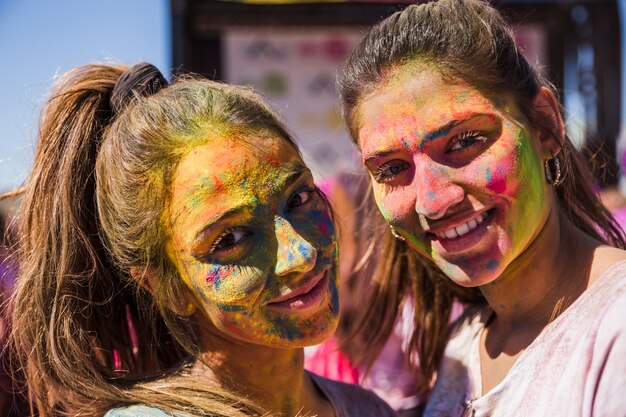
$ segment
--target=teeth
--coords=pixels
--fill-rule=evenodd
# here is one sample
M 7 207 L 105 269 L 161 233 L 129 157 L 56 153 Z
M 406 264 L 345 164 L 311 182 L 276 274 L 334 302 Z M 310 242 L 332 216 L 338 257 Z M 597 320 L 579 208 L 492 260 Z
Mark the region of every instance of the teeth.
M 466 234 L 470 231 L 473 230 L 487 218 L 487 212 L 483 212 L 483 213 L 475 218 L 470 220 L 464 224 L 454 227 L 442 232 L 436 233 L 439 238 L 453 239 Z
M 470 230 L 469 224 L 467 223 L 464 224 L 459 226 L 455 228 L 458 235 L 461 236 L 469 232 Z

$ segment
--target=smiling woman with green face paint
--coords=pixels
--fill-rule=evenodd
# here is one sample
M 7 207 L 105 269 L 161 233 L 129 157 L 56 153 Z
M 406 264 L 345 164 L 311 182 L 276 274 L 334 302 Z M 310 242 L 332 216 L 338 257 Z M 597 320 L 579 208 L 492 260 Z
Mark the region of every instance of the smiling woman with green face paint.
M 157 69 L 147 63 L 130 68 L 94 65 L 73 69 L 58 80 L 43 114 L 33 171 L 24 188 L 19 223 L 19 275 L 12 303 L 13 331 L 10 340 L 27 378 L 32 399 L 39 415 L 130 416 L 248 416 L 252 415 L 391 416 L 393 412 L 377 397 L 359 388 L 333 382 L 303 371 L 303 347 L 319 343 L 334 333 L 339 311 L 337 289 L 337 244 L 329 206 L 317 188 L 295 144 L 276 115 L 250 90 L 198 79 L 180 79 L 170 86 Z
M 396 311 L 406 301 L 416 306 L 413 346 L 419 355 L 423 386 L 429 386 L 437 368 L 437 379 L 424 414 L 428 416 L 550 416 L 625 415 L 626 401 L 620 393 L 626 381 L 626 260 L 623 234 L 591 189 L 591 175 L 564 132 L 559 103 L 551 87 L 529 65 L 515 46 L 511 30 L 494 9 L 478 0 L 445 0 L 408 7 L 371 29 L 342 68 L 339 81 L 346 119 L 370 177 L 377 206 L 390 227 L 382 244 L 382 261 L 373 280 L 377 287 L 369 312 L 382 303 L 395 306 L 386 318 L 374 318 L 380 328 L 373 343 L 372 359 L 390 334 Z M 466 313 L 449 332 L 447 326 L 451 305 L 455 297 L 469 305 Z M 374 319 L 366 312 L 362 320 Z

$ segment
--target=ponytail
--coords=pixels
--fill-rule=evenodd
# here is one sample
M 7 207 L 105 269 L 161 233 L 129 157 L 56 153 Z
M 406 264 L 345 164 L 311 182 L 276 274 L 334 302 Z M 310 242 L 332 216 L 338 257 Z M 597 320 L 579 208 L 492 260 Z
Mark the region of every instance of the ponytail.
M 151 296 L 139 288 L 114 258 L 102 231 L 96 195 L 96 160 L 100 146 L 117 116 L 110 105 L 112 101 L 117 112 L 123 111 L 135 97 L 153 93 L 168 84 L 164 79 L 146 83 L 138 90 L 129 85 L 126 68 L 120 66 L 88 65 L 71 70 L 57 81 L 41 116 L 37 148 L 32 172 L 25 185 L 18 220 L 18 254 L 19 276 L 11 304 L 13 324 L 10 342 L 19 367 L 25 372 L 32 412 L 42 416 L 75 415 L 101 415 L 116 404 L 141 403 L 159 407 L 170 412 L 186 412 L 198 415 L 233 416 L 251 415 L 254 408 L 227 391 L 212 387 L 198 386 L 185 377 L 186 363 L 190 363 L 190 353 L 174 340 L 161 317 L 148 321 L 144 306 L 152 306 L 152 313 L 156 313 Z M 140 64 L 139 70 L 148 70 L 147 79 L 154 80 L 151 65 Z

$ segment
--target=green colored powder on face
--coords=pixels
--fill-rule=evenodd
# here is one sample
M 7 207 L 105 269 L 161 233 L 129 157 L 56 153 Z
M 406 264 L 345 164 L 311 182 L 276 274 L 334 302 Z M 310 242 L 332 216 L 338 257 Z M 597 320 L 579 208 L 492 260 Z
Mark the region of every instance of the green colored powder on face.
M 240 142 L 225 138 L 221 142 L 197 147 L 184 157 L 174 177 L 171 208 L 173 237 L 171 256 L 178 259 L 178 268 L 185 282 L 203 302 L 201 307 L 220 330 L 257 343 L 272 344 L 320 342 L 336 325 L 337 308 L 335 296 L 328 295 L 329 305 L 320 305 L 320 312 L 312 323 L 293 313 L 293 320 L 283 320 L 290 314 L 265 311 L 264 304 L 286 291 L 285 285 L 294 285 L 294 278 L 310 279 L 312 275 L 319 276 L 322 270 L 328 270 L 332 288 L 336 288 L 336 243 L 333 226 L 326 206 L 315 191 L 311 175 L 294 149 L 285 145 L 284 140 L 276 138 L 266 143 L 265 149 L 249 149 Z M 215 251 L 215 242 L 227 235 L 240 242 Z M 289 203 L 302 192 L 308 203 L 290 208 Z M 288 280 L 277 276 L 281 268 L 287 270 Z M 295 333 L 290 330 L 301 331 L 302 335 L 289 340 Z M 287 322 L 298 324 L 286 329 Z
M 201 196 L 195 195 L 190 197 L 188 201 L 187 208 L 189 211 L 193 211 L 198 210 L 203 202 L 203 198 Z
M 523 180 L 524 184 L 520 191 L 518 198 L 521 204 L 521 209 L 524 214 L 536 213 L 532 216 L 537 218 L 537 214 L 548 209 L 544 203 L 544 195 L 546 187 L 542 161 L 541 161 L 537 151 L 534 146 L 527 129 L 521 130 L 517 145 L 519 174 L 520 180 Z M 528 225 L 518 227 L 519 225 L 513 225 L 513 245 L 517 246 L 527 233 L 526 229 Z M 521 220 L 529 221 L 523 215 Z

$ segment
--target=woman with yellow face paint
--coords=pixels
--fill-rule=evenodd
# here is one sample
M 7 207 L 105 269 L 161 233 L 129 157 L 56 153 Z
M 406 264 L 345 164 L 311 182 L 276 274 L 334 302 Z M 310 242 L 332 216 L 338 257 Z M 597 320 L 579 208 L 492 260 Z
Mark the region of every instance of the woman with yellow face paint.
M 76 68 L 59 78 L 42 116 L 34 168 L 24 187 L 19 217 L 18 278 L 12 304 L 13 329 L 11 345 L 27 378 L 30 396 L 38 415 L 125 416 L 297 416 L 392 416 L 392 411 L 377 397 L 359 388 L 329 381 L 303 371 L 303 347 L 321 342 L 335 331 L 338 313 L 337 276 L 337 246 L 329 205 L 317 188 L 294 143 L 278 117 L 250 90 L 198 79 L 182 79 L 170 85 L 153 65 L 139 64 L 131 68 L 95 65 Z
M 369 305 L 369 313 L 388 305 L 388 318 L 364 313 L 363 320 L 374 323 L 371 355 L 375 357 L 389 335 L 399 306 L 408 301 L 415 304 L 415 330 L 412 349 L 420 355 L 421 385 L 429 387 L 436 371 L 436 380 L 424 414 L 428 416 L 626 416 L 626 319 L 626 253 L 623 233 L 592 190 L 591 174 L 564 132 L 561 109 L 553 89 L 527 62 L 515 45 L 511 29 L 488 3 L 475 0 L 443 0 L 405 8 L 371 29 L 345 63 L 338 78 L 346 120 L 370 176 L 376 203 L 389 225 L 374 280 L 378 290 Z M 454 297 L 470 305 L 466 313 L 449 332 L 448 319 Z

